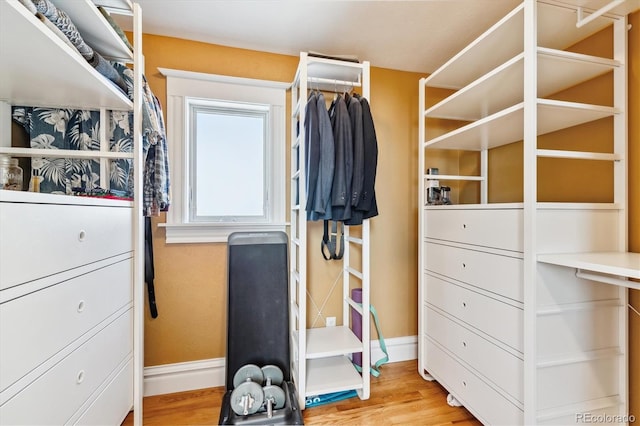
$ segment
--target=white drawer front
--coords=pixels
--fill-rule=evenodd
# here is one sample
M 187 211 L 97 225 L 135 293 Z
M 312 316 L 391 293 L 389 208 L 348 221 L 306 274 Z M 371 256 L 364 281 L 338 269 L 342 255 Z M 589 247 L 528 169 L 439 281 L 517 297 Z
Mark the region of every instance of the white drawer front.
M 474 368 L 499 387 L 519 401 L 523 403 L 523 361 L 474 333 L 430 309 L 426 309 L 425 323 L 424 328 L 429 336 L 469 365 Z
M 20 378 L 105 319 L 119 309 L 132 301 L 132 260 L 128 259 L 92 272 L 10 301 L 0 305 L 0 390 L 3 390 Z
M 3 424 L 24 425 L 60 425 L 66 423 L 70 418 L 85 402 L 89 397 L 126 357 L 132 353 L 132 316 L 129 310 L 46 373 L 0 407 L 0 414 Z
M 131 359 L 115 378 L 80 418 L 75 424 L 100 426 L 107 425 L 120 425 L 124 420 L 133 405 L 133 360 Z
M 480 251 L 460 248 L 429 242 L 424 242 L 425 248 L 424 252 L 426 269 L 503 296 L 523 303 L 523 259 L 493 254 Z
M 426 273 L 425 278 L 427 283 L 425 299 L 427 303 L 457 318 L 475 328 L 493 337 L 518 351 L 523 352 L 523 310 L 447 282 Z
M 464 367 L 435 345 L 429 339 L 425 338 L 426 363 L 428 371 L 462 403 L 485 424 L 498 425 L 514 425 L 523 424 L 523 413 L 518 407 L 511 403 L 485 382 Z
M 523 251 L 523 209 L 455 209 L 439 208 L 425 210 L 425 237 L 481 246 L 521 252 Z
M 132 216 L 130 208 L 117 207 L 11 203 L 0 203 L 0 289 L 7 288 L 115 255 L 132 251 Z

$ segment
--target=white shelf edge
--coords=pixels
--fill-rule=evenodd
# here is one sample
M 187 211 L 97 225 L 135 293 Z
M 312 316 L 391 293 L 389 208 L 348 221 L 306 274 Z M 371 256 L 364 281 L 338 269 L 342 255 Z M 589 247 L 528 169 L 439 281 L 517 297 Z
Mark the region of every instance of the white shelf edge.
M 299 388 L 297 392 L 301 392 L 306 396 L 318 395 L 349 390 L 358 390 L 363 388 L 363 382 L 362 378 L 348 358 L 344 356 L 338 356 L 334 357 L 307 360 L 306 368 L 307 372 L 306 380 L 307 384 L 305 391 Z
M 583 302 L 544 306 L 539 307 L 536 312 L 537 316 L 542 316 L 559 315 L 568 312 L 591 310 L 602 308 L 621 307 L 623 306 L 618 299 L 607 299 L 603 300 Z
M 552 420 L 553 419 L 568 416 L 572 416 L 575 420 L 576 413 L 587 413 L 596 412 L 600 409 L 623 405 L 618 396 L 610 396 L 580 403 L 540 410 L 538 412 L 536 418 L 540 422 Z
M 519 103 L 477 121 L 468 124 L 447 133 L 426 141 L 425 148 L 476 150 L 489 149 L 519 141 L 523 138 L 521 122 L 523 121 L 524 103 Z M 582 124 L 619 113 L 618 108 L 574 102 L 545 99 L 538 98 L 537 103 L 538 126 L 537 135 L 541 135 Z M 474 137 L 475 132 L 486 133 L 486 138 Z M 511 132 L 502 132 L 502 130 L 509 127 L 514 128 Z M 494 126 L 494 134 L 491 134 L 490 129 L 484 126 Z M 502 123 L 509 120 L 516 121 L 516 123 Z M 562 110 L 563 114 L 559 114 L 557 110 Z M 471 142 L 465 140 L 470 138 Z
M 623 159 L 622 155 L 609 153 L 586 152 L 574 151 L 542 149 L 537 149 L 535 154 L 539 157 L 554 158 L 577 159 L 591 160 L 608 161 L 618 161 Z
M 329 357 L 354 353 L 361 352 L 363 348 L 362 343 L 347 326 L 336 326 L 332 327 L 325 327 L 306 329 L 306 359 L 313 359 Z
M 588 252 L 585 253 L 538 254 L 537 261 L 539 262 L 583 270 L 601 274 L 605 274 L 613 276 L 640 279 L 640 253 L 622 252 Z
M 133 54 L 104 17 L 102 15 L 98 9 L 96 4 L 90 0 L 52 0 L 56 7 L 65 12 L 77 28 L 86 43 L 107 59 L 113 58 L 117 58 L 132 62 L 133 60 Z
M 539 358 L 537 362 L 537 369 L 555 367 L 597 360 L 618 357 L 623 355 L 619 347 L 610 347 L 612 348 L 607 348 L 583 352 L 565 354 L 544 358 Z
M 38 157 L 55 158 L 90 159 L 96 158 L 115 159 L 133 159 L 133 153 L 116 152 L 93 150 L 75 150 L 53 149 L 27 148 L 7 147 L 0 147 L 0 154 L 9 154 L 15 157 Z
M 471 121 L 478 120 L 494 113 L 503 108 L 523 101 L 523 87 L 522 78 L 524 70 L 524 53 L 521 52 L 444 99 L 424 111 L 424 117 L 431 118 Z M 612 70 L 620 65 L 619 61 L 604 58 L 547 48 L 538 47 L 538 97 L 543 98 L 552 94 L 580 84 Z M 491 102 L 486 101 L 491 96 Z
M 17 191 L 0 189 L 0 202 L 13 202 L 20 203 L 43 204 L 78 205 L 100 206 L 119 207 L 131 208 L 134 202 L 127 200 L 109 199 L 98 197 L 78 196 L 63 194 L 45 193 L 41 193 L 25 191 Z
M 449 180 L 472 181 L 483 181 L 487 179 L 482 176 L 455 175 L 437 175 L 425 174 L 424 177 L 427 180 Z
M 435 71 L 428 77 L 426 78 L 425 83 L 427 86 L 443 88 L 452 88 L 456 89 L 461 88 L 458 86 L 444 85 L 436 83 L 434 85 L 434 80 L 437 81 L 441 74 L 449 72 L 449 68 L 454 67 L 456 63 L 463 60 L 466 53 L 474 51 L 486 40 L 493 36 L 499 35 L 500 30 L 504 31 L 505 24 L 512 20 L 517 19 L 517 14 L 523 14 L 524 6 L 523 2 L 483 33 Z

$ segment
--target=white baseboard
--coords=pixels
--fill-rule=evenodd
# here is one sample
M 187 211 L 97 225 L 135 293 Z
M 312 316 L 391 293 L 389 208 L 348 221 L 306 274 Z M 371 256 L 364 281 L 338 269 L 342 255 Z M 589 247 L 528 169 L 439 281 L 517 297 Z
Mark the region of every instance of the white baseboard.
M 225 358 L 220 358 L 145 367 L 144 372 L 144 396 L 165 394 L 225 385 Z M 417 336 L 408 336 L 396 338 L 385 339 L 385 343 L 389 356 L 389 362 L 396 362 L 417 359 Z M 371 344 L 371 359 L 373 364 L 384 356 L 378 340 L 373 340 Z
M 225 382 L 225 358 L 211 359 L 147 367 L 144 368 L 144 396 L 148 396 L 186 391 L 211 387 L 224 386 Z

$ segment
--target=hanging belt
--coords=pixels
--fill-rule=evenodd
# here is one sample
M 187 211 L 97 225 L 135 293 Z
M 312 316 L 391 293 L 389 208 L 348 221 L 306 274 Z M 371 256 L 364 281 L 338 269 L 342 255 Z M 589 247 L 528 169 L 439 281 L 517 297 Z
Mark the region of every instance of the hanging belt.
M 331 233 L 329 233 L 329 220 L 324 220 L 324 232 L 321 244 L 321 252 L 325 260 L 335 259 L 333 260 L 342 259 L 344 252 L 344 222 L 332 221 Z M 340 235 L 339 253 L 337 250 L 338 223 L 340 227 L 339 231 Z
M 151 217 L 145 217 L 145 281 L 147 285 L 148 295 L 148 300 L 151 317 L 156 318 L 158 314 L 155 295 L 154 282 L 155 275 L 154 270 L 153 245 L 152 244 L 152 234 Z

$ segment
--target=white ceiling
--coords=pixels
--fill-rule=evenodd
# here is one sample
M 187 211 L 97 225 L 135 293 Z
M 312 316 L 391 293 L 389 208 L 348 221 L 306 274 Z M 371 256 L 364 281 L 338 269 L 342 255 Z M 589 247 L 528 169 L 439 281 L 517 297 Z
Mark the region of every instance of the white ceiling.
M 298 56 L 300 51 L 313 51 L 334 55 L 349 54 L 370 62 L 372 66 L 418 72 L 431 73 L 458 51 L 519 4 L 521 0 L 308 0 L 136 0 L 142 7 L 143 29 L 145 33 L 175 37 L 234 47 Z M 605 5 L 609 0 L 571 0 L 575 2 L 597 2 Z M 640 0 L 626 0 L 639 6 Z

